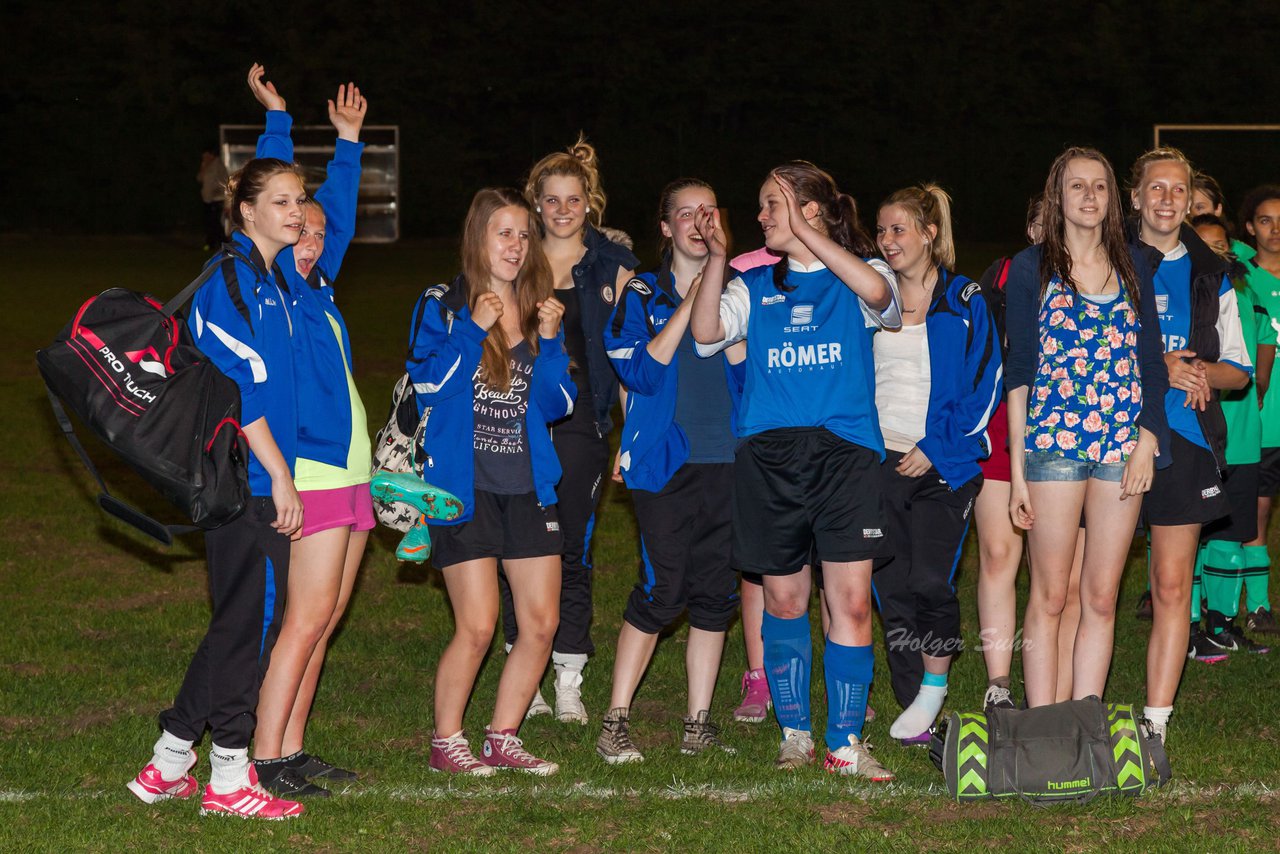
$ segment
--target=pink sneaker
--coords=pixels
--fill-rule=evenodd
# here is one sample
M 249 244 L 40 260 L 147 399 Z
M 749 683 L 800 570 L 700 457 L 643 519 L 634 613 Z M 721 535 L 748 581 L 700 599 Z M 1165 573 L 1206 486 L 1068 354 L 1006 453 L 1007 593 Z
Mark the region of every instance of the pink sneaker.
M 768 683 L 763 669 L 745 671 L 742 678 L 742 701 L 733 714 L 733 720 L 741 722 L 759 723 L 766 720 L 768 712 L 772 706 Z
M 486 737 L 480 761 L 494 769 L 515 769 L 540 776 L 550 776 L 558 771 L 558 764 L 534 756 L 524 749 L 522 740 L 512 733 L 495 732 L 486 727 Z
M 495 769 L 479 761 L 472 753 L 464 734 L 460 732 L 449 738 L 432 737 L 429 764 L 430 770 L 456 774 L 470 774 L 484 777 L 491 776 L 496 773 Z
M 272 820 L 281 820 L 301 815 L 306 810 L 302 804 L 276 797 L 260 786 L 254 766 L 250 762 L 248 770 L 249 785 L 241 787 L 230 793 L 220 794 L 213 792 L 211 786 L 206 786 L 201 805 L 201 816 L 224 815 Z
M 173 781 L 165 780 L 154 764 L 150 762 L 127 786 L 143 803 L 151 804 L 171 798 L 184 799 L 194 794 L 198 787 L 198 781 L 188 773 L 197 760 L 196 752 L 191 750 L 188 764 L 181 777 Z

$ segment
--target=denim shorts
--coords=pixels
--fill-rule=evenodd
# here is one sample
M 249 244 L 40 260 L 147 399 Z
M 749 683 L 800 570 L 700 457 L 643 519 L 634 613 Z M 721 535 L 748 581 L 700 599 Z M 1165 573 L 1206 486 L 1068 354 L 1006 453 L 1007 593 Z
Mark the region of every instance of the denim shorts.
M 1066 458 L 1057 453 L 1048 451 L 1027 451 L 1024 470 L 1026 482 L 1043 482 L 1062 481 L 1073 482 L 1084 481 L 1091 478 L 1112 482 L 1121 482 L 1125 466 L 1125 462 L 1104 463 Z

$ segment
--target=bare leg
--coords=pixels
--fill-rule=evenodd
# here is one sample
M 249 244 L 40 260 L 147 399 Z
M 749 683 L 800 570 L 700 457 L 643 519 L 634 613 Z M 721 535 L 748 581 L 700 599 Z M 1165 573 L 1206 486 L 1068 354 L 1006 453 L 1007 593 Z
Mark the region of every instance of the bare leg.
M 741 617 L 747 666 L 749 670 L 763 669 L 763 642 L 761 628 L 764 610 L 764 586 L 744 581 L 740 583 L 741 609 Z
M 504 667 L 499 682 L 492 724 L 494 730 L 516 730 L 520 725 L 551 654 L 552 644 L 559 621 L 561 560 L 559 555 L 503 561 L 511 588 L 520 632 Z
M 1197 524 L 1169 526 L 1151 526 L 1151 576 L 1153 611 L 1153 622 L 1147 657 L 1147 705 L 1154 707 L 1172 706 L 1185 663 L 1190 629 L 1189 617 L 1192 579 L 1201 526 Z
M 871 607 L 871 572 L 872 564 L 870 560 L 835 563 L 823 560 L 825 599 L 830 612 L 830 625 L 827 635 L 832 642 L 845 646 L 864 646 L 872 644 Z
M 690 717 L 696 717 L 698 712 L 710 709 L 716 680 L 724 647 L 725 633 L 708 631 L 689 627 L 686 655 L 686 664 L 688 684 L 688 713 Z
M 1028 705 L 1033 707 L 1053 703 L 1057 682 L 1057 643 L 1061 618 L 1065 603 L 1080 518 L 1087 482 L 1079 481 L 1028 482 L 1031 501 L 1036 513 L 1035 525 L 1026 538 L 1030 560 L 1030 592 L 1024 624 L 1023 671 Z
M 977 592 L 981 642 L 988 678 L 992 680 L 1010 675 L 1016 625 L 1016 579 L 1022 555 L 1023 542 L 1021 534 L 1012 524 L 1009 513 L 1010 486 L 1008 482 L 991 480 L 984 483 L 976 501 L 974 511 L 978 536 L 980 565 Z
M 291 547 L 289 580 L 284 618 L 260 692 L 253 748 L 254 759 L 270 759 L 281 757 L 285 732 L 310 661 L 332 618 L 341 586 L 344 559 L 350 528 L 336 528 L 318 532 L 294 542 Z
M 1120 500 L 1120 483 L 1090 478 L 1085 507 L 1087 531 L 1085 536 L 1084 559 L 1080 584 L 1080 614 L 1073 659 L 1072 699 L 1080 699 L 1092 695 L 1103 696 L 1113 653 L 1115 616 L 1119 586 L 1141 507 L 1139 499 Z
M 442 569 L 455 620 L 455 633 L 440 659 L 435 680 L 435 733 L 443 738 L 462 731 L 463 716 L 481 664 L 489 649 L 498 616 L 499 604 L 496 560 L 491 557 L 451 565 Z
M 1058 645 L 1059 652 L 1056 697 L 1057 702 L 1071 699 L 1074 680 L 1074 647 L 1081 617 L 1081 580 L 1085 546 L 1085 528 L 1079 529 L 1065 603 L 1059 626 Z
M 290 755 L 303 749 L 305 730 L 331 638 L 347 609 L 354 587 L 369 535 L 368 531 L 350 532 L 347 543 L 338 598 L 331 619 L 315 649 L 305 671 L 285 732 L 282 745 L 282 755 Z
M 629 709 L 640 681 L 653 655 L 659 635 L 644 632 L 624 620 L 619 635 L 613 673 L 613 679 L 609 709 L 622 708 Z

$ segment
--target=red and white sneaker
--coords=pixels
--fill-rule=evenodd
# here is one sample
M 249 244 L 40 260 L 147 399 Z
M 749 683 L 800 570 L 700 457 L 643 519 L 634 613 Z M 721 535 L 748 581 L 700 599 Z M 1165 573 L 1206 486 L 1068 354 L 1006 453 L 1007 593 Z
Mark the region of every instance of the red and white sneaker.
M 558 764 L 536 757 L 524 749 L 522 740 L 513 734 L 492 731 L 486 726 L 486 736 L 480 761 L 493 769 L 514 769 L 540 776 L 549 776 L 558 772 Z
M 194 794 L 198 787 L 198 781 L 188 773 L 197 761 L 196 753 L 192 749 L 188 763 L 181 777 L 173 781 L 165 780 L 154 763 L 149 763 L 126 787 L 145 803 L 151 804 L 171 798 L 184 799 Z
M 249 784 L 226 794 L 215 793 L 210 786 L 206 786 L 201 805 L 201 815 L 229 815 L 247 819 L 254 818 L 273 820 L 281 820 L 301 815 L 306 810 L 302 804 L 276 797 L 259 785 L 255 767 L 250 763 L 248 770 Z
M 472 753 L 464 734 L 461 731 L 453 736 L 445 738 L 432 736 L 429 764 L 430 770 L 456 774 L 468 774 L 484 777 L 493 776 L 496 769 L 479 761 Z

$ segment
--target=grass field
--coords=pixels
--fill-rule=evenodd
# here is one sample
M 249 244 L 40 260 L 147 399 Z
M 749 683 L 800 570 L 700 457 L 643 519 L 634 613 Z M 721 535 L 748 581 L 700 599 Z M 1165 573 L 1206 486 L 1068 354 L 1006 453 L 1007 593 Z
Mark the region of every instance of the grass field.
M 394 538 L 381 530 L 372 542 L 348 618 L 333 644 L 307 741 L 311 750 L 363 773 L 363 779 L 288 824 L 201 820 L 192 801 L 144 806 L 123 787 L 146 759 L 156 735 L 155 714 L 169 703 L 208 619 L 203 553 L 198 537 L 161 551 L 109 520 L 94 506 L 92 482 L 58 434 L 32 359 L 88 295 L 115 284 L 170 295 L 199 270 L 200 252 L 165 242 L 2 238 L 0 242 L 0 281 L 9 300 L 0 318 L 6 357 L 0 371 L 0 405 L 6 429 L 0 452 L 0 510 L 6 522 L 0 562 L 0 850 L 472 850 L 809 851 L 878 848 L 964 852 L 993 843 L 1007 850 L 1275 851 L 1280 833 L 1278 690 L 1279 655 L 1232 659 L 1223 666 L 1188 665 L 1169 739 L 1175 783 L 1144 798 L 1047 809 L 1018 804 L 951 804 L 925 751 L 899 748 L 886 735 L 896 711 L 880 655 L 872 704 L 882 714 L 867 730 L 881 760 L 899 775 L 892 786 L 851 783 L 812 769 L 784 777 L 769 767 L 777 745 L 776 724 L 746 725 L 729 722 L 744 661 L 739 626 L 732 629 L 713 713 L 739 754 L 686 758 L 676 749 L 683 704 L 683 628 L 662 642 L 633 710 L 633 731 L 648 760 L 640 766 L 606 767 L 594 753 L 597 721 L 604 711 L 620 614 L 637 565 L 634 524 L 626 491 L 613 487 L 604 497 L 596 549 L 596 655 L 583 689 L 594 723 L 585 728 L 536 719 L 521 731 L 532 749 L 561 763 L 561 773 L 548 779 L 451 780 L 427 771 L 435 661 L 451 633 L 450 609 L 435 571 L 394 561 Z M 347 261 L 341 292 L 352 335 L 357 377 L 372 421 L 381 423 L 392 382 L 399 373 L 411 303 L 422 287 L 452 274 L 450 246 L 354 247 Z M 1137 548 L 1123 586 L 1109 699 L 1141 703 L 1147 626 L 1134 620 L 1132 606 L 1145 581 Z M 955 664 L 947 708 L 977 709 L 986 680 L 980 654 L 966 653 Z M 965 640 L 977 645 L 975 547 L 969 542 L 959 578 Z M 480 732 L 490 713 L 502 656 L 496 645 L 467 716 L 468 731 Z M 815 729 L 822 730 L 822 681 L 815 661 Z M 974 272 L 986 266 L 987 247 L 969 247 Z M 118 465 L 105 465 L 108 480 L 128 484 Z M 207 780 L 206 740 L 196 774 Z

